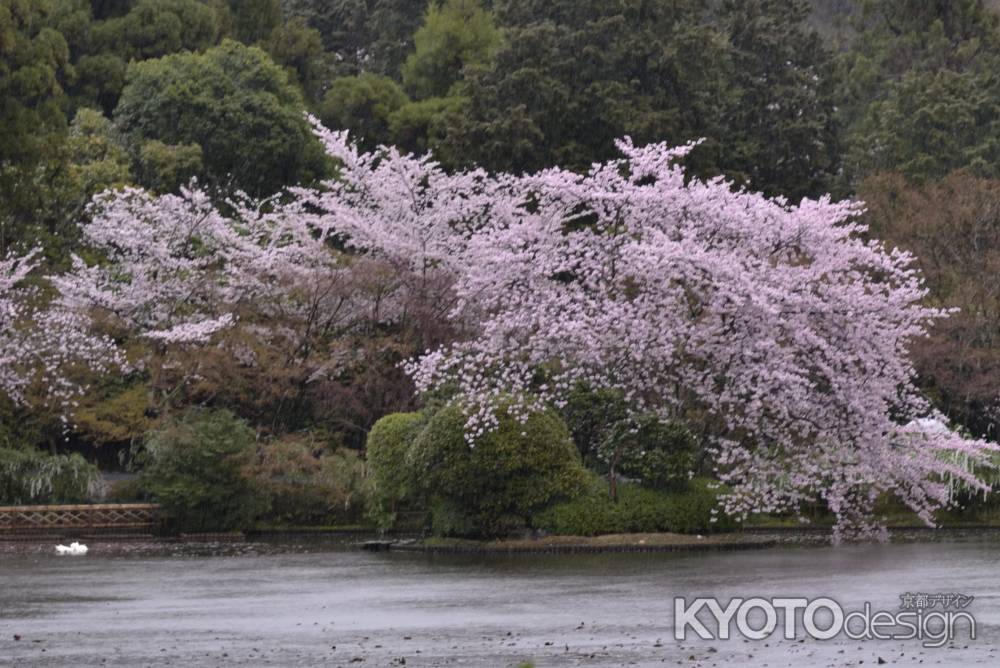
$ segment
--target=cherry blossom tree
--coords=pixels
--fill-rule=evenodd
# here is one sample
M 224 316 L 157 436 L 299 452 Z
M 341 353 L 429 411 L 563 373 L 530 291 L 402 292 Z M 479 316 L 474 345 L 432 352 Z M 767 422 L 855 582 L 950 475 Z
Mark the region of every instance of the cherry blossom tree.
M 253 201 L 239 195 L 219 205 L 194 183 L 176 195 L 157 196 L 138 188 L 105 193 L 93 202 L 82 238 L 102 259 L 94 264 L 75 257 L 70 273 L 52 278 L 60 293 L 60 303 L 71 310 L 96 312 L 132 340 L 144 342 L 144 362 L 167 397 L 185 388 L 213 386 L 212 392 L 227 392 L 226 384 L 238 376 L 260 386 L 258 392 L 283 409 L 359 366 L 374 365 L 370 345 L 386 331 L 416 330 L 417 346 L 405 354 L 439 343 L 448 308 L 449 276 L 426 265 L 417 272 L 405 254 L 344 253 L 345 233 L 332 225 L 332 216 L 316 214 L 316 193 L 301 192 L 291 198 Z M 334 390 L 326 390 L 332 402 L 341 399 Z M 399 341 L 389 341 L 383 346 L 392 349 Z M 336 218 L 347 227 L 346 215 Z M 272 385 L 277 398 L 268 394 Z
M 337 360 L 311 355 L 312 333 L 334 329 L 359 315 L 350 297 L 355 288 L 343 257 L 331 251 L 325 230 L 291 224 L 295 218 L 273 214 L 274 203 L 235 198 L 226 204 L 224 213 L 197 184 L 177 195 L 156 196 L 138 188 L 106 193 L 92 202 L 90 222 L 83 227 L 84 241 L 101 256 L 101 261 L 89 264 L 75 257 L 71 272 L 53 279 L 67 308 L 98 313 L 132 342 L 162 401 L 182 400 L 190 386 L 212 381 L 221 367 L 231 383 L 240 372 L 263 384 L 256 371 L 275 376 L 280 368 L 294 365 L 297 376 L 316 377 Z M 220 366 L 219 357 L 229 360 Z
M 521 176 L 474 171 L 447 173 L 432 161 L 385 148 L 360 153 L 344 132 L 329 132 L 316 124 L 317 135 L 340 164 L 338 177 L 317 189 L 294 189 L 286 199 L 259 204 L 231 201 L 225 216 L 197 188 L 161 198 L 130 190 L 99 202 L 84 237 L 109 259 L 92 267 L 78 261 L 72 273 L 57 281 L 67 306 L 104 309 L 163 346 L 204 345 L 227 328 L 242 327 L 262 337 L 284 337 L 309 347 L 309 331 L 341 332 L 404 320 L 414 305 L 450 325 L 453 339 L 412 359 L 406 367 L 420 391 L 451 390 L 466 409 L 469 444 L 495 426 L 499 401 L 522 417 L 541 404 L 561 406 L 578 383 L 621 391 L 637 410 L 672 420 L 694 410 L 705 416 L 716 473 L 728 486 L 724 509 L 731 514 L 792 511 L 820 496 L 837 516 L 836 537 L 879 530 L 872 512 L 877 495 L 893 492 L 929 524 L 935 510 L 949 503 L 952 482 L 983 488 L 968 462 L 984 464 L 996 446 L 919 426 L 941 418 L 914 388 L 908 345 L 946 312 L 924 305 L 925 289 L 909 255 L 866 239 L 858 203 L 804 200 L 796 206 L 732 188 L 722 180 L 689 181 L 677 163 L 692 147 L 619 145 L 623 158 L 595 165 L 584 175 L 557 169 Z M 353 268 L 361 261 L 377 262 L 386 272 L 375 293 L 352 284 Z M 321 353 L 312 374 L 324 373 Z
M 410 367 L 421 390 L 455 384 L 470 410 L 469 430 L 472 440 L 495 421 L 490 407 L 501 394 L 516 392 L 527 406 L 539 402 L 563 403 L 575 383 L 621 390 L 636 407 L 672 418 L 694 404 L 717 420 L 711 448 L 719 478 L 731 486 L 725 509 L 732 514 L 797 510 L 807 500 L 822 496 L 838 519 L 836 536 L 876 530 L 872 508 L 880 492 L 893 491 L 926 522 L 949 498 L 948 477 L 972 477 L 942 456 L 957 451 L 983 462 L 992 446 L 947 433 L 904 427 L 910 417 L 934 414 L 915 388 L 906 346 L 944 312 L 922 305 L 925 291 L 908 255 L 862 238 L 864 228 L 852 220 L 861 209 L 857 203 L 806 200 L 794 207 L 747 192 L 735 192 L 723 181 L 689 182 L 675 162 L 691 148 L 637 147 L 620 142 L 623 159 L 595 166 L 584 176 L 556 169 L 500 184 L 497 196 L 520 204 L 502 209 L 513 213 L 484 227 L 464 250 L 467 270 L 457 279 L 457 318 L 471 314 L 479 323 L 476 336 L 418 359 Z
M 69 416 L 76 399 L 85 388 L 77 382 L 77 372 L 83 365 L 99 375 L 124 368 L 124 358 L 110 338 L 89 333 L 90 323 L 85 313 L 53 304 L 38 286 L 26 285 L 28 277 L 36 267 L 39 250 L 35 249 L 23 256 L 10 256 L 0 260 L 0 396 L 19 404 L 26 402 L 28 390 L 38 389 L 39 400 L 58 411 L 63 422 L 68 424 Z
M 336 227 L 371 252 L 408 253 L 412 259 L 453 271 L 457 300 L 449 315 L 471 332 L 467 338 L 413 360 L 408 368 L 422 391 L 455 387 L 468 412 L 469 445 L 495 425 L 498 399 L 515 394 L 524 413 L 545 403 L 562 405 L 576 383 L 620 390 L 636 408 L 672 419 L 695 406 L 716 420 L 711 446 L 718 475 L 731 488 L 725 499 L 728 513 L 797 511 L 804 502 L 821 496 L 838 518 L 836 537 L 878 530 L 872 511 L 878 494 L 892 491 L 929 524 L 936 509 L 949 503 L 951 481 L 984 486 L 949 454 L 985 464 L 995 446 L 946 431 L 921 429 L 929 417 L 941 418 L 914 388 L 907 345 L 945 312 L 923 305 L 925 292 L 911 256 L 864 239 L 865 228 L 853 220 L 861 210 L 859 203 L 806 200 L 796 206 L 732 188 L 722 180 L 687 182 L 678 162 L 692 147 L 618 145 L 624 158 L 595 166 L 584 176 L 555 168 L 533 175 L 487 177 L 480 172 L 445 175 L 433 163 L 384 151 L 360 157 L 343 134 L 319 131 L 329 151 L 346 165 L 341 183 L 314 201 Z M 396 214 L 401 205 L 411 217 Z

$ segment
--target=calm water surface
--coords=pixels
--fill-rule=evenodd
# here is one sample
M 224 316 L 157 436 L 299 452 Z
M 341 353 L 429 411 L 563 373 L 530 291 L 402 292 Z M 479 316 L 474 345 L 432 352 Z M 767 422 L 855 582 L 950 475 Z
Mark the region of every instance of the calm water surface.
M 877 665 L 880 658 L 888 665 L 1000 666 L 1000 542 L 975 541 L 831 547 L 783 547 L 737 553 L 449 558 L 399 553 L 369 553 L 330 545 L 306 551 L 249 545 L 230 557 L 181 553 L 154 557 L 103 554 L 97 545 L 87 557 L 61 558 L 48 554 L 0 554 L 0 666 L 181 666 L 264 665 L 287 666 L 513 666 L 530 659 L 538 666 L 808 666 Z M 905 592 L 964 593 L 976 596 L 968 610 L 977 617 L 978 639 L 963 637 L 941 649 L 926 649 L 917 641 L 674 641 L 672 624 L 673 596 L 830 596 L 852 610 L 869 601 L 877 609 L 896 610 Z

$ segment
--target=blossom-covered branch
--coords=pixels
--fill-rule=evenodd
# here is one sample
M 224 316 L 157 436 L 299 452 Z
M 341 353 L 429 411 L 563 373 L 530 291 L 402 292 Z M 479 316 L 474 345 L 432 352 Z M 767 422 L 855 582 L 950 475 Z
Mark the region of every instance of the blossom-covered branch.
M 74 380 L 73 367 L 82 364 L 100 374 L 124 368 L 124 358 L 110 338 L 90 333 L 90 323 L 85 312 L 67 309 L 47 300 L 40 289 L 24 284 L 36 265 L 39 252 L 37 248 L 22 257 L 12 256 L 0 260 L 0 394 L 17 403 L 23 402 L 30 386 L 38 388 L 41 400 L 59 410 L 62 420 L 66 422 L 76 399 L 84 389 Z

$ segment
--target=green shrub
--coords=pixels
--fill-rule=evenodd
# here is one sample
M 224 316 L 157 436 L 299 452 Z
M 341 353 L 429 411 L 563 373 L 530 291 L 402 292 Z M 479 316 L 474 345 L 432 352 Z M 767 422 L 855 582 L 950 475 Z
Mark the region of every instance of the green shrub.
M 13 504 L 58 503 L 74 503 L 84 501 L 96 491 L 100 478 L 97 467 L 89 463 L 80 454 L 53 455 L 34 450 L 23 450 L 0 447 L 0 503 Z
M 713 531 L 729 531 L 738 527 L 736 520 L 722 513 L 718 505 L 718 498 L 722 490 L 718 488 L 719 482 L 699 478 L 691 481 L 687 490 L 671 495 L 671 502 L 668 507 L 667 525 L 674 531 L 680 533 L 705 533 Z M 712 523 L 713 510 L 716 510 L 717 521 Z
M 476 520 L 467 510 L 453 501 L 446 499 L 437 499 L 430 506 L 430 523 L 432 534 L 442 536 L 464 536 L 475 535 L 477 531 Z
M 613 505 L 610 501 L 606 481 L 593 474 L 592 478 L 587 485 L 584 493 L 576 498 L 554 504 L 536 514 L 532 519 L 532 525 L 553 534 L 589 536 L 619 532 L 616 522 Z
M 228 411 L 218 410 L 191 409 L 178 418 L 168 420 L 148 437 L 139 459 L 145 466 L 141 473 L 141 483 L 162 506 L 170 527 L 183 531 L 217 531 L 247 529 L 268 507 L 268 498 L 254 487 L 251 468 L 256 454 L 255 434 L 247 424 Z
M 619 502 L 611 504 L 615 527 L 615 533 L 638 533 L 678 531 L 671 521 L 672 515 L 673 495 L 635 485 L 626 485 L 619 488 Z
M 357 452 L 341 448 L 333 452 L 324 452 L 322 446 L 306 438 L 289 437 L 269 444 L 259 449 L 259 458 L 252 468 L 254 487 L 269 500 L 269 510 L 265 519 L 275 523 L 301 525 L 318 525 L 356 522 L 364 516 L 370 501 L 370 484 L 365 473 L 365 464 Z
M 598 472 L 605 473 L 613 466 L 615 473 L 642 481 L 646 487 L 682 489 L 697 462 L 698 441 L 685 425 L 678 423 L 665 423 L 659 416 L 648 414 L 633 415 L 632 407 L 620 391 L 606 388 L 594 389 L 585 384 L 580 384 L 572 390 L 561 412 L 587 465 Z
M 500 536 L 525 526 L 532 513 L 558 499 L 572 497 L 582 489 L 587 476 L 564 422 L 553 410 L 530 414 L 524 424 L 509 415 L 504 404 L 497 409 L 498 427 L 478 438 L 473 448 L 465 439 L 466 416 L 459 406 L 451 405 L 436 413 L 414 441 L 407 460 L 416 489 L 430 505 L 445 504 L 449 515 L 463 517 L 461 522 L 437 522 L 448 535 Z
M 557 503 L 536 514 L 532 520 L 534 526 L 553 534 L 588 536 L 615 533 L 648 533 L 655 532 L 704 533 L 732 530 L 737 525 L 719 511 L 716 522 L 712 523 L 713 509 L 717 508 L 719 490 L 714 488 L 717 483 L 704 479 L 694 479 L 684 491 L 669 491 L 645 488 L 634 484 L 620 485 L 618 503 L 612 502 L 606 481 L 600 480 L 589 485 L 586 493 L 575 499 Z
M 407 467 L 407 453 L 426 421 L 422 413 L 394 413 L 386 416 L 377 421 L 369 432 L 366 444 L 366 455 L 373 487 L 372 517 L 381 528 L 387 528 L 394 525 L 399 504 L 407 497 L 410 478 L 410 473 Z
M 588 385 L 580 384 L 571 391 L 566 404 L 561 411 L 575 443 L 588 466 L 599 467 L 598 450 L 607 437 L 611 426 L 626 419 L 629 413 L 629 406 L 620 391 L 603 388 L 594 390 Z
M 602 449 L 606 457 L 610 457 L 613 450 L 621 448 L 621 457 L 616 469 L 621 475 L 640 480 L 643 485 L 652 488 L 681 490 L 686 488 L 690 473 L 696 464 L 698 449 L 698 441 L 686 426 L 676 423 L 664 423 L 659 417 L 651 415 L 640 415 L 619 422 L 612 428 Z
M 361 454 L 357 451 L 342 447 L 331 453 L 321 456 L 320 482 L 328 491 L 328 498 L 336 504 L 330 507 L 337 510 L 334 520 L 357 522 L 364 518 L 370 507 L 372 496 L 372 486 L 367 471 L 367 466 Z

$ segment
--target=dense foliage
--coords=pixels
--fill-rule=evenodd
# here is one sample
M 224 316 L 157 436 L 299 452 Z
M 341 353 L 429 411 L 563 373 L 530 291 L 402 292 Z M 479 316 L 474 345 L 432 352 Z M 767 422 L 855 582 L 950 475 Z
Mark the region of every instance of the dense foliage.
M 612 424 L 607 437 L 601 448 L 602 459 L 607 463 L 612 482 L 616 473 L 639 481 L 646 487 L 664 489 L 683 489 L 694 472 L 697 462 L 698 444 L 693 434 L 683 424 L 666 422 L 654 414 L 641 414 Z
M 387 456 L 365 482 L 359 451 L 368 438 L 370 458 L 403 449 L 397 437 L 369 429 L 384 415 L 457 399 L 467 414 L 466 436 L 484 437 L 497 396 L 526 396 L 562 413 L 584 462 L 617 486 L 618 477 L 673 490 L 691 474 L 724 476 L 731 511 L 790 509 L 822 500 L 847 524 L 864 527 L 878 492 L 893 489 L 926 519 L 950 495 L 949 473 L 979 496 L 970 472 L 986 477 L 977 451 L 951 432 L 914 433 L 915 418 L 939 418 L 976 437 L 1000 433 L 996 378 L 995 198 L 1000 185 L 1000 24 L 996 2 L 891 0 L 646 0 L 636 3 L 569 0 L 112 0 L 1 0 L 0 19 L 0 443 L 28 453 L 40 448 L 84 452 L 108 466 L 133 445 L 177 426 L 188 407 L 232 411 L 260 438 L 249 471 L 281 523 L 351 521 L 373 508 L 387 518 L 402 500 Z M 459 503 L 440 501 L 435 516 L 458 531 L 469 519 Z M 305 110 L 354 139 L 310 128 Z M 865 201 L 867 208 L 815 199 L 826 193 Z
M 238 530 L 249 528 L 268 508 L 268 498 L 258 493 L 252 482 L 251 466 L 255 460 L 256 440 L 252 429 L 228 411 L 191 410 L 184 415 L 165 420 L 161 427 L 148 436 L 138 460 L 145 465 L 142 471 L 143 487 L 151 493 L 161 505 L 169 525 L 182 531 Z
M 592 467 L 597 466 L 600 460 L 600 449 L 607 442 L 613 428 L 629 418 L 630 408 L 621 391 L 609 388 L 594 389 L 584 383 L 571 388 L 561 411 L 574 441 L 588 465 Z
M 574 496 L 583 487 L 585 472 L 565 425 L 553 411 L 531 413 L 524 422 L 504 413 L 504 407 L 497 407 L 498 427 L 479 440 L 472 449 L 466 442 L 466 417 L 460 406 L 453 405 L 436 412 L 414 441 L 407 453 L 410 483 L 427 502 L 433 513 L 432 524 L 436 533 L 444 535 L 470 535 L 501 536 L 527 525 L 532 514 L 558 499 Z
M 426 422 L 426 415 L 415 413 L 391 413 L 374 424 L 368 435 L 365 447 L 366 459 L 370 467 L 374 501 L 374 517 L 379 526 L 387 528 L 395 524 L 397 511 L 402 503 L 414 496 L 417 490 L 411 468 L 410 452 L 413 444 Z
M 718 484 L 710 480 L 700 479 L 692 480 L 687 489 L 670 492 L 648 489 L 629 484 L 620 486 L 617 502 L 611 500 L 606 483 L 595 478 L 583 494 L 574 499 L 557 503 L 536 514 L 531 521 L 538 529 L 554 534 L 586 536 L 635 532 L 648 533 L 654 532 L 707 533 L 732 530 L 736 524 L 724 515 L 718 514 L 719 498 Z
M 252 467 L 253 485 L 258 492 L 271 502 L 265 519 L 273 524 L 304 526 L 359 523 L 365 519 L 370 497 L 369 484 L 364 462 L 356 451 L 343 448 L 328 452 L 321 444 L 292 437 L 287 437 L 261 447 L 257 463 Z
M 856 181 L 865 175 L 881 171 L 898 171 L 910 178 L 938 178 L 957 168 L 971 167 L 984 176 L 998 177 L 998 154 L 995 129 L 1000 121 L 995 73 L 1000 55 L 1000 22 L 994 8 L 987 8 L 981 0 L 957 0 L 945 3 L 927 3 L 914 0 L 866 0 L 860 3 L 858 36 L 843 60 L 843 86 L 847 174 Z
M 86 500 L 94 494 L 100 481 L 98 469 L 77 453 L 66 455 L 53 455 L 34 450 L 13 449 L 0 447 L 0 504 L 23 505 L 38 503 L 78 503 Z
M 324 157 L 302 114 L 303 101 L 299 92 L 288 82 L 285 72 L 271 61 L 264 51 L 229 40 L 203 54 L 183 53 L 129 65 L 120 100 L 114 114 L 117 129 L 138 152 L 137 160 L 150 162 L 141 154 L 151 140 L 162 146 L 197 147 L 197 159 L 189 159 L 184 181 L 200 173 L 214 182 L 255 195 L 269 195 L 287 184 L 308 181 L 324 174 Z M 184 153 L 173 157 L 174 161 L 184 160 Z

